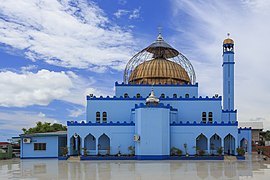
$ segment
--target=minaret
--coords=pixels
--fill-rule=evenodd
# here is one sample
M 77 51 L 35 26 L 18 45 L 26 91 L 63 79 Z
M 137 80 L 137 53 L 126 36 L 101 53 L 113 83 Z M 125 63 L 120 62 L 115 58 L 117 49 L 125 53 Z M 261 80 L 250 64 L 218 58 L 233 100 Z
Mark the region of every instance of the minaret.
M 229 38 L 230 34 L 228 33 L 228 38 L 223 41 L 223 65 L 222 63 L 223 71 L 223 110 L 228 111 L 233 111 L 234 109 L 234 63 L 235 65 L 234 58 L 234 42 L 233 40 Z

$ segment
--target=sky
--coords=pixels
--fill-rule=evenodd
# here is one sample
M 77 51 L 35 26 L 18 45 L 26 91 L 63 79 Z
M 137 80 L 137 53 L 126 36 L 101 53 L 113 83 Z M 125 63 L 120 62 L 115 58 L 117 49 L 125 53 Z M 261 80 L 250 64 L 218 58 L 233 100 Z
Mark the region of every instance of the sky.
M 22 128 L 33 127 L 37 121 L 66 124 L 68 120 L 85 121 L 86 95 L 92 93 L 97 96 L 112 96 L 114 92 L 114 81 L 123 82 L 123 69 L 131 57 L 154 41 L 158 34 L 158 27 L 162 27 L 162 34 L 165 40 L 188 58 L 194 67 L 199 87 L 199 94 L 203 96 L 222 95 L 222 43 L 229 31 L 235 42 L 235 106 L 238 111 L 238 121 L 263 121 L 265 129 L 270 129 L 270 77 L 268 73 L 270 65 L 270 52 L 268 47 L 270 40 L 270 1 L 260 0 L 164 0 L 154 1 L 132 0 L 26 0 L 0 0 L 0 142 L 22 133 Z

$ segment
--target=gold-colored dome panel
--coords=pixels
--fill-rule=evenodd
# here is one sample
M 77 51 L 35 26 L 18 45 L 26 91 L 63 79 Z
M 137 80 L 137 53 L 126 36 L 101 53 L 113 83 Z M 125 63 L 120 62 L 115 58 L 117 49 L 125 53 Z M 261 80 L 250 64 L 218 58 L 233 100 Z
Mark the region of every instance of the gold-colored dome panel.
M 224 44 L 234 44 L 234 41 L 232 39 L 228 38 L 224 40 L 223 43 Z
M 157 58 L 149 61 L 146 61 L 143 63 L 137 66 L 131 74 L 129 78 L 129 83 L 134 84 L 182 84 L 186 83 L 187 84 L 191 83 L 190 79 L 187 73 L 184 68 L 180 65 L 174 62 L 161 58 Z

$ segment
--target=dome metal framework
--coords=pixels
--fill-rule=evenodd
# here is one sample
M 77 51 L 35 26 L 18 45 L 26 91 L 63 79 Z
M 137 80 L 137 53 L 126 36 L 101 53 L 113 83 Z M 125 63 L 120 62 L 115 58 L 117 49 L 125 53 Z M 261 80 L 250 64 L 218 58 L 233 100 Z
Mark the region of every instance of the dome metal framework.
M 185 83 L 190 84 L 196 84 L 196 77 L 194 69 L 192 65 L 188 59 L 182 54 L 165 42 L 160 34 L 159 34 L 156 41 L 135 55 L 131 58 L 126 66 L 124 73 L 124 83 L 127 84 L 129 83 L 134 84 L 143 83 L 147 82 L 147 84 L 181 84 Z M 139 80 L 140 78 L 149 79 L 149 75 L 152 79 L 147 81 Z M 151 62 L 155 61 L 155 64 Z M 160 63 L 156 62 L 157 61 L 162 62 Z M 151 66 L 150 68 L 150 64 L 154 64 Z M 159 78 L 160 82 L 157 80 Z M 176 71 L 178 72 L 171 72 Z

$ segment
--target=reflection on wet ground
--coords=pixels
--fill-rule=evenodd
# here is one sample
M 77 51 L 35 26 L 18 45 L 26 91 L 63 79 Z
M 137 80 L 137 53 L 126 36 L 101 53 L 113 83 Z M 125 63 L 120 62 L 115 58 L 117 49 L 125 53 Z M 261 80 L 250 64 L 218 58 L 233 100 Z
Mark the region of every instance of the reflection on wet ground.
M 141 180 L 178 179 L 186 179 L 190 180 L 195 179 L 258 179 L 262 180 L 265 179 L 270 180 L 270 162 L 262 160 L 258 157 L 254 156 L 252 159 L 241 161 L 83 161 L 79 162 L 61 161 L 54 159 L 45 159 L 23 160 L 17 159 L 0 161 L 0 179 L 72 179 L 97 179 L 101 180 L 106 179 L 126 180 L 128 179 Z

